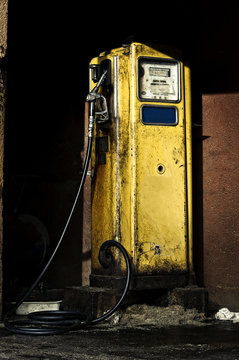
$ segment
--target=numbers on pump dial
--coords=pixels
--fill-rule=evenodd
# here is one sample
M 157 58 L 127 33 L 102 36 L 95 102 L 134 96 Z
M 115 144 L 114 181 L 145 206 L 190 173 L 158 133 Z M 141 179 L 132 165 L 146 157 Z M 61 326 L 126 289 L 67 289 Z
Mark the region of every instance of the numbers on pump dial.
M 179 85 L 179 63 L 176 61 L 166 61 L 162 59 L 157 59 L 143 58 L 139 60 L 138 83 L 138 93 L 140 100 L 144 100 L 178 102 L 180 98 Z

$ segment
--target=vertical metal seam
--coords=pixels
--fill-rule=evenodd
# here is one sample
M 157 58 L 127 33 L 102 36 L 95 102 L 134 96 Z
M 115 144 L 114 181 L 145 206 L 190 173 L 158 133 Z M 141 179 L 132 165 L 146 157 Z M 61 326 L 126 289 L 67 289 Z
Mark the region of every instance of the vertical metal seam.
M 114 87 L 113 91 L 114 105 L 114 117 L 117 118 L 118 118 L 119 114 L 118 113 L 119 106 L 118 108 L 118 56 L 114 56 L 113 59 L 113 73 L 114 83 L 113 87 Z
M 131 117 L 131 121 L 132 127 L 131 125 L 132 133 L 132 208 L 131 213 L 132 235 L 132 239 L 133 245 L 132 249 L 134 249 L 134 266 L 137 273 L 136 264 L 136 248 L 135 244 L 136 240 L 136 231 L 137 227 L 136 212 L 137 214 L 136 207 L 136 164 L 135 131 L 135 78 L 135 45 L 133 44 L 131 50 L 132 48 L 131 55 L 131 66 L 132 80 L 132 84 L 130 98 L 130 103 Z
M 180 64 L 181 80 L 180 84 L 181 94 L 181 101 L 183 101 L 183 119 L 184 147 L 184 160 L 185 164 L 184 169 L 184 200 L 185 198 L 184 207 L 184 236 L 186 257 L 187 265 L 186 263 L 187 269 L 188 272 L 189 270 L 189 250 L 188 243 L 189 239 L 188 222 L 189 217 L 188 208 L 188 174 L 187 153 L 187 139 L 186 130 L 187 124 L 186 103 L 186 95 L 185 86 L 186 82 L 185 75 L 185 71 L 184 64 Z
M 115 206 L 116 220 L 116 233 L 117 241 L 121 242 L 121 238 L 120 209 L 120 197 L 121 199 L 120 192 L 120 135 L 119 112 L 119 107 L 118 100 L 119 102 L 118 93 L 118 60 L 118 56 L 114 56 L 113 59 L 113 77 L 114 81 L 113 86 L 113 103 L 114 101 L 113 107 L 114 111 L 113 112 L 113 116 L 115 121 L 116 141 L 116 175 L 115 173 L 116 179 L 116 202 Z
M 192 145 L 191 140 L 192 142 L 191 123 L 192 119 L 191 118 L 191 98 L 189 98 L 188 93 L 189 93 L 191 97 L 191 85 L 190 70 L 188 66 L 184 65 L 184 102 L 185 126 L 185 137 L 186 159 L 186 171 L 187 191 L 186 195 L 187 201 L 187 236 L 188 258 L 188 264 L 189 272 L 194 272 L 193 257 L 193 240 L 192 207 L 192 201 L 193 203 L 192 194 Z M 190 90 L 186 94 L 186 82 L 189 82 L 188 87 Z

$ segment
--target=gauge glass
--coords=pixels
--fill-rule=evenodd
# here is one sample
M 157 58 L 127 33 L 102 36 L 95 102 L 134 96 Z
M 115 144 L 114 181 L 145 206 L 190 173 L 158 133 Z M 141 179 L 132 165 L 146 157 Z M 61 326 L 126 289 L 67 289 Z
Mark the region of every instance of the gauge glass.
M 139 60 L 138 83 L 138 93 L 140 100 L 150 101 L 159 101 L 178 102 L 180 99 L 179 82 L 180 84 L 179 67 L 179 61 L 159 59 L 141 58 Z

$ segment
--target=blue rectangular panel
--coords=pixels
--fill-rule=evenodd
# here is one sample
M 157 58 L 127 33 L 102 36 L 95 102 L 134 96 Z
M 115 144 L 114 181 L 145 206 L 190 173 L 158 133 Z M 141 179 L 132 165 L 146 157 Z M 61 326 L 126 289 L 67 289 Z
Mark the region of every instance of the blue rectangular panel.
M 143 106 L 141 110 L 142 112 L 142 120 L 143 124 L 150 125 L 177 125 L 178 122 L 177 117 L 177 108 L 175 107 L 167 107 L 149 106 L 145 106 L 147 105 Z

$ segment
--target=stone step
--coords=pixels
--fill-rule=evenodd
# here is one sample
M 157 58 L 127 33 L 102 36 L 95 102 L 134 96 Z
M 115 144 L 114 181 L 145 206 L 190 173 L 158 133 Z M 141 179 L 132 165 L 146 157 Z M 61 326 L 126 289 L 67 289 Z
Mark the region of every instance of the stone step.
M 122 305 L 123 309 L 134 304 L 146 304 L 160 306 L 164 307 L 172 305 L 178 305 L 182 306 L 186 309 L 195 309 L 201 313 L 207 313 L 207 292 L 205 288 L 201 288 L 197 286 L 188 286 L 183 288 L 176 288 L 172 290 L 152 290 L 154 291 L 147 290 L 141 291 L 129 290 Z M 86 286 L 74 286 L 70 287 L 67 287 L 64 292 L 63 305 L 63 310 L 70 310 L 82 312 L 84 314 L 90 319 L 92 319 L 100 316 L 112 308 L 116 303 L 122 292 L 121 290 L 117 289 L 98 287 Z

